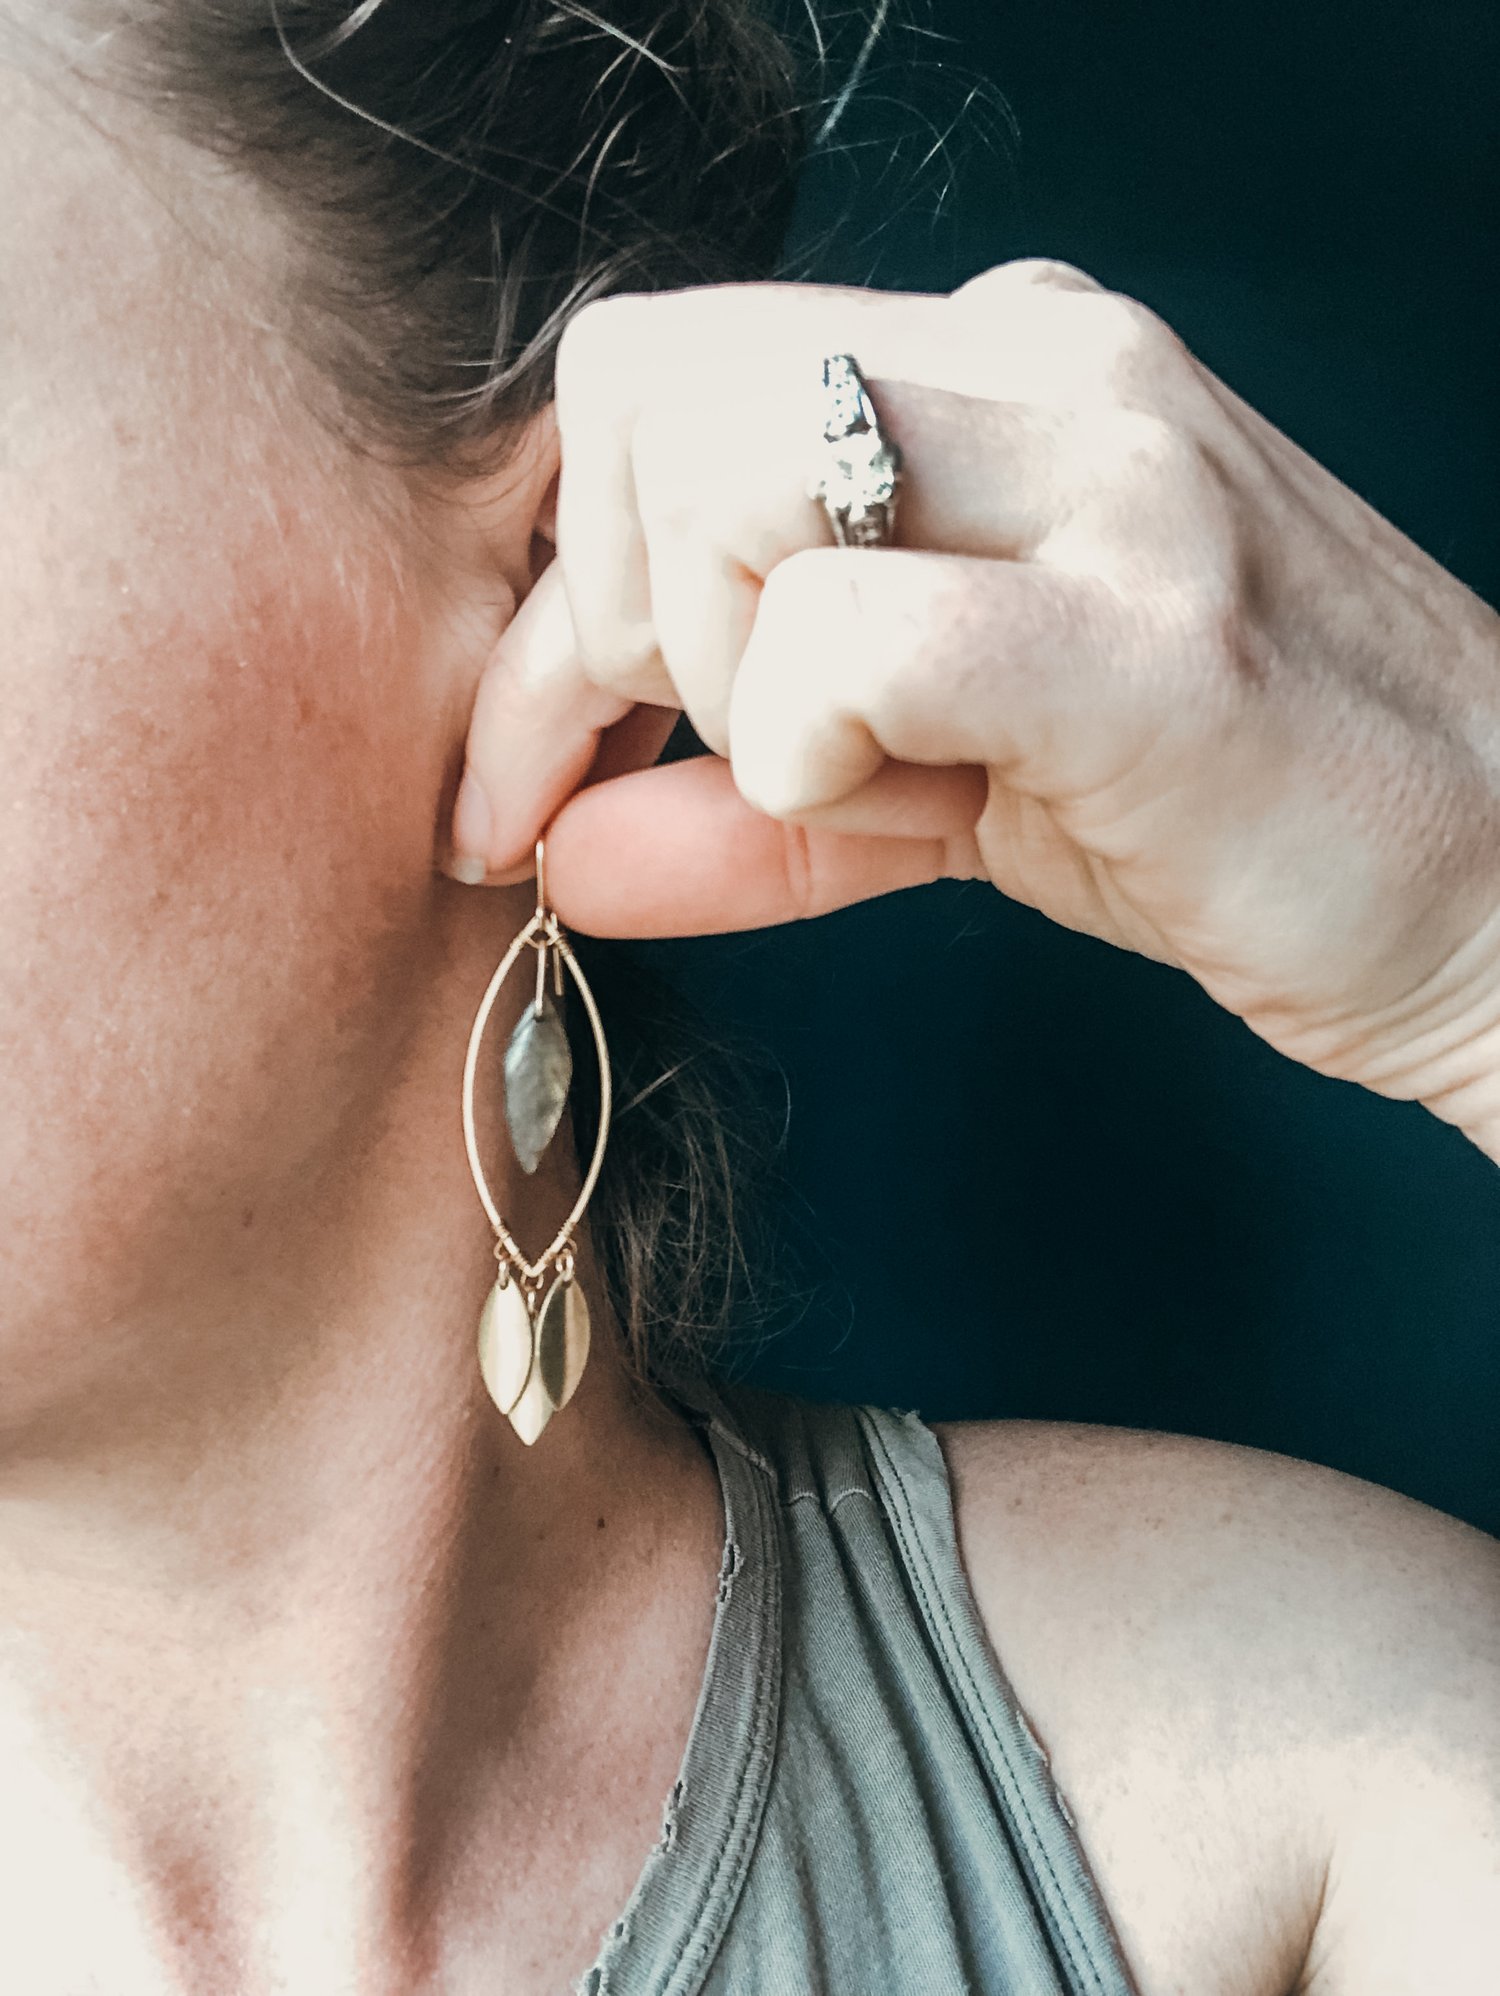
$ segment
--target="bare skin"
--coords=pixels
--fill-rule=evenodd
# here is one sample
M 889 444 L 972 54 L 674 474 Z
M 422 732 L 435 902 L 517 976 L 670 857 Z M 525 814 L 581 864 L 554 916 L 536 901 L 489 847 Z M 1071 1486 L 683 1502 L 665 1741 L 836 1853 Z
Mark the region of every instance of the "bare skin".
M 965 1422 L 937 1429 L 953 1478 L 961 1550 L 982 1617 L 1069 1804 L 1143 1996 L 1420 1996 L 1429 1989 L 1480 1996 L 1492 1985 L 1500 1912 L 1500 1546 L 1422 1505 L 1316 1465 L 1184 1437 L 1027 1422 Z
M 7 557 L 0 681 L 0 1188 L 0 1766 L 0 1929 L 6 1982 L 34 1996 L 446 1996 L 557 1991 L 586 1966 L 646 1860 L 686 1740 L 711 1630 L 723 1521 L 713 1468 L 683 1427 L 632 1393 L 606 1319 L 577 1398 L 534 1450 L 520 1447 L 483 1396 L 472 1345 L 490 1249 L 453 1128 L 464 1039 L 477 992 L 532 897 L 525 885 L 475 895 L 435 875 L 477 684 L 552 553 L 555 440 L 546 431 L 502 480 L 439 504 L 335 445 L 312 421 L 268 294 L 283 245 L 245 190 L 107 103 L 0 61 L 0 500 Z M 962 1424 L 944 1431 L 974 1589 L 1073 1800 L 1146 1996 L 1345 1995 L 1426 1987 L 1367 1974 L 1384 1874 L 1354 1834 L 1410 1783 L 1336 1816 L 1377 1719 L 1409 1742 L 1433 1789 L 1418 1826 L 1468 1852 L 1487 1834 L 1406 1676 L 1356 1661 L 1406 1654 L 1447 1713 L 1477 1713 L 1487 1568 L 1466 1533 L 1376 1493 L 1339 1500 L 1321 1473 L 1185 1444 Z M 499 1181 L 503 1205 L 530 1236 L 567 1204 L 577 1164 L 563 1156 L 533 1184 Z M 1424 1930 L 1478 1932 L 1484 1885 L 1415 1905 Z M 485 749 L 497 796 L 520 795 L 537 746 L 522 731 Z M 1225 1751 L 1226 1691 L 1256 1717 L 1248 1756 Z M 1350 1657 L 1341 1685 L 1308 1699 L 1309 1657 Z M 1469 1996 L 1456 1954 L 1436 1985 Z M 1429 1614 L 1422 1584 L 1468 1613 Z M 1324 1891 L 1347 1857 L 1350 1891 Z
M 5 778 L 0 824 L 0 1294 L 0 1923 L 5 1985 L 39 1996 L 189 1992 L 550 1989 L 586 1967 L 657 1838 L 705 1662 L 724 1527 L 716 1474 L 694 1438 L 630 1391 L 607 1315 L 578 1395 L 538 1449 L 521 1448 L 484 1395 L 473 1352 L 491 1245 L 455 1133 L 463 1048 L 476 999 L 531 895 L 468 896 L 432 872 L 433 834 L 480 666 L 540 557 L 549 471 L 525 466 L 505 503 L 436 519 L 300 416 L 290 364 L 229 272 L 198 253 L 218 228 L 273 263 L 275 248 L 246 202 L 175 149 L 0 65 L 5 623 L 0 702 Z M 567 1157 L 533 1183 L 498 1184 L 523 1239 L 556 1222 L 577 1169 Z

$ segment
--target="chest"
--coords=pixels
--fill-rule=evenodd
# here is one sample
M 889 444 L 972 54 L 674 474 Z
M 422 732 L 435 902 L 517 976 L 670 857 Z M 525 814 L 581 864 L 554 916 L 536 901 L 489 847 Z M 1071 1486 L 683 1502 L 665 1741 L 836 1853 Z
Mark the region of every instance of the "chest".
M 562 1996 L 587 1972 L 662 1837 L 664 1807 L 678 1769 L 697 1684 L 687 1658 L 679 1685 L 621 1672 L 620 1699 L 604 1709 L 602 1730 L 573 1725 L 566 1740 L 538 1740 L 532 1772 L 515 1785 L 448 1794 L 443 1842 L 390 1865 L 391 1841 L 361 1840 L 335 1804 L 309 1797 L 299 1813 L 285 1794 L 231 1822 L 222 1799 L 175 1790 L 165 1810 L 156 1809 L 148 1787 L 111 1807 L 53 1740 L 39 1735 L 20 1700 L 0 1700 L 0 1991 L 23 1996 L 496 1996 Z
M 660 1802 L 602 1793 L 585 1836 L 571 1807 L 558 1810 L 558 1820 L 514 1824 L 507 1839 L 446 1892 L 439 1920 L 359 1927 L 360 1913 L 329 1875 L 283 1891 L 265 1910 L 217 1896 L 210 1873 L 142 1877 L 106 1851 L 96 1829 L 37 1782 L 12 1779 L 0 1804 L 0 1989 L 35 1996 L 490 1996 L 563 1996 L 586 1972 L 629 1899 L 660 1830 Z

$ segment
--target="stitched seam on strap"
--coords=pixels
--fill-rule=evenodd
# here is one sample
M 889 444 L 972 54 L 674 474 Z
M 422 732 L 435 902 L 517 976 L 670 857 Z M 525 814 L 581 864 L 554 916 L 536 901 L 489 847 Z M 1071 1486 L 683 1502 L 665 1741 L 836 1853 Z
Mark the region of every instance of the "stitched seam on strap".
M 841 1490 L 830 1499 L 825 1499 L 820 1492 L 814 1489 L 798 1490 L 784 1500 L 785 1508 L 789 1509 L 798 1503 L 809 1502 L 820 1504 L 829 1516 L 849 1497 L 865 1497 L 874 1502 L 878 1502 L 873 1491 L 864 1485 L 852 1485 Z
M 1096 1996 L 1107 1996 L 1107 1990 L 1088 1940 L 1079 1926 L 1033 1814 L 1008 1744 L 990 1716 L 914 1522 L 909 1489 L 876 1423 L 866 1420 L 861 1425 L 879 1452 L 892 1494 L 899 1492 L 900 1504 L 886 1507 L 928 1617 L 946 1632 L 949 1656 L 961 1672 L 972 1713 L 987 1736 L 1018 1826 L 1024 1826 L 1027 1855 L 1034 1875 L 1043 1868 L 1051 1887 L 1050 1901 L 1070 1969 L 1079 1980 L 1085 1975 Z
M 771 1778 L 770 1765 L 763 1771 L 759 1762 L 775 1763 L 779 1714 L 767 1740 L 767 1709 L 779 1695 L 782 1652 L 779 1549 L 775 1537 L 779 1527 L 771 1498 L 777 1482 L 770 1462 L 714 1419 L 713 1426 L 746 1459 L 764 1472 L 764 1480 L 751 1483 L 765 1550 L 759 1580 L 759 1597 L 755 1612 L 768 1625 L 762 1664 L 753 1686 L 750 1737 L 756 1743 L 728 1831 L 717 1849 L 690 1925 L 696 1941 L 691 1953 L 680 1957 L 657 1986 L 664 1996 L 679 1992 L 689 1996 L 699 1990 L 722 1944 L 732 1915 L 716 1915 L 711 1932 L 702 1931 L 708 1908 L 716 1902 L 727 1863 L 743 1858 L 747 1867 L 734 1892 L 737 1903 L 761 1826 Z M 746 1536 L 745 1521 L 741 1521 L 741 1544 Z
M 1053 1909 L 1072 1971 L 1086 1971 L 1094 1991 L 1103 1993 L 1104 1987 L 1086 1939 L 1078 1925 L 1033 1814 L 1006 1741 L 989 1714 L 911 1516 L 910 1492 L 882 1436 L 876 1434 L 877 1443 L 891 1478 L 901 1496 L 904 1518 L 890 1512 L 906 1559 L 921 1594 L 925 1611 L 941 1624 L 948 1637 L 949 1654 L 961 1670 L 971 1705 L 1003 1766 L 1011 1807 L 1024 1821 L 1030 1860 L 1035 1871 L 1039 1862 L 1052 1886 Z

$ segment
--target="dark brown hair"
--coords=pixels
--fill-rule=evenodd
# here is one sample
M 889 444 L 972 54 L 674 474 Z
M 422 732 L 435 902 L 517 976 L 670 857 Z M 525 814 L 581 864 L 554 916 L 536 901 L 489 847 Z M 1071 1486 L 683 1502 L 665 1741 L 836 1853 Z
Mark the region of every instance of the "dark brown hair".
M 748 0 L 150 0 L 120 12 L 110 51 L 120 85 L 148 99 L 180 134 L 244 171 L 275 202 L 295 250 L 285 299 L 289 337 L 332 391 L 331 413 L 352 442 L 398 464 L 461 474 L 502 464 L 522 425 L 551 398 L 555 348 L 569 316 L 603 293 L 762 277 L 774 272 L 804 144 L 804 120 L 788 45 Z M 768 1097 L 629 951 L 597 943 L 581 945 L 607 1021 L 620 1111 L 591 1215 L 592 1238 L 637 1378 L 647 1383 L 702 1368 L 741 1324 L 740 1296 L 765 1273 L 769 1236 L 753 1223 L 755 1181 L 768 1156 Z M 593 1141 L 592 1039 L 573 1019 L 581 1088 L 574 1133 L 584 1155 Z
M 272 196 L 302 253 L 293 269 L 290 325 L 370 445 L 417 467 L 500 462 L 520 426 L 551 398 L 554 349 L 569 315 L 604 293 L 763 277 L 774 270 L 805 141 L 792 53 L 751 0 L 200 0 L 149 0 L 130 9 L 122 61 L 184 136 L 241 167 Z

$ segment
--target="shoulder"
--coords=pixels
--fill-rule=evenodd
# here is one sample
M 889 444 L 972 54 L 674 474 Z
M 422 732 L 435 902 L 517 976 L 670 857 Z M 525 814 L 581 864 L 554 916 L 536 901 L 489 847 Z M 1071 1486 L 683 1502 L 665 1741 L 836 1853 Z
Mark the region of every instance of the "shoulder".
M 962 1559 L 990 1640 L 1045 1745 L 1145 1992 L 1183 1987 L 1270 1996 L 1303 1986 L 1328 1996 L 1377 1987 L 1404 1996 L 1439 1985 L 1454 1996 L 1490 1988 L 1500 1916 L 1500 1545 L 1426 1507 L 1340 1473 L 1251 1449 L 1151 1433 L 1029 1422 L 933 1423 L 950 1474 Z

